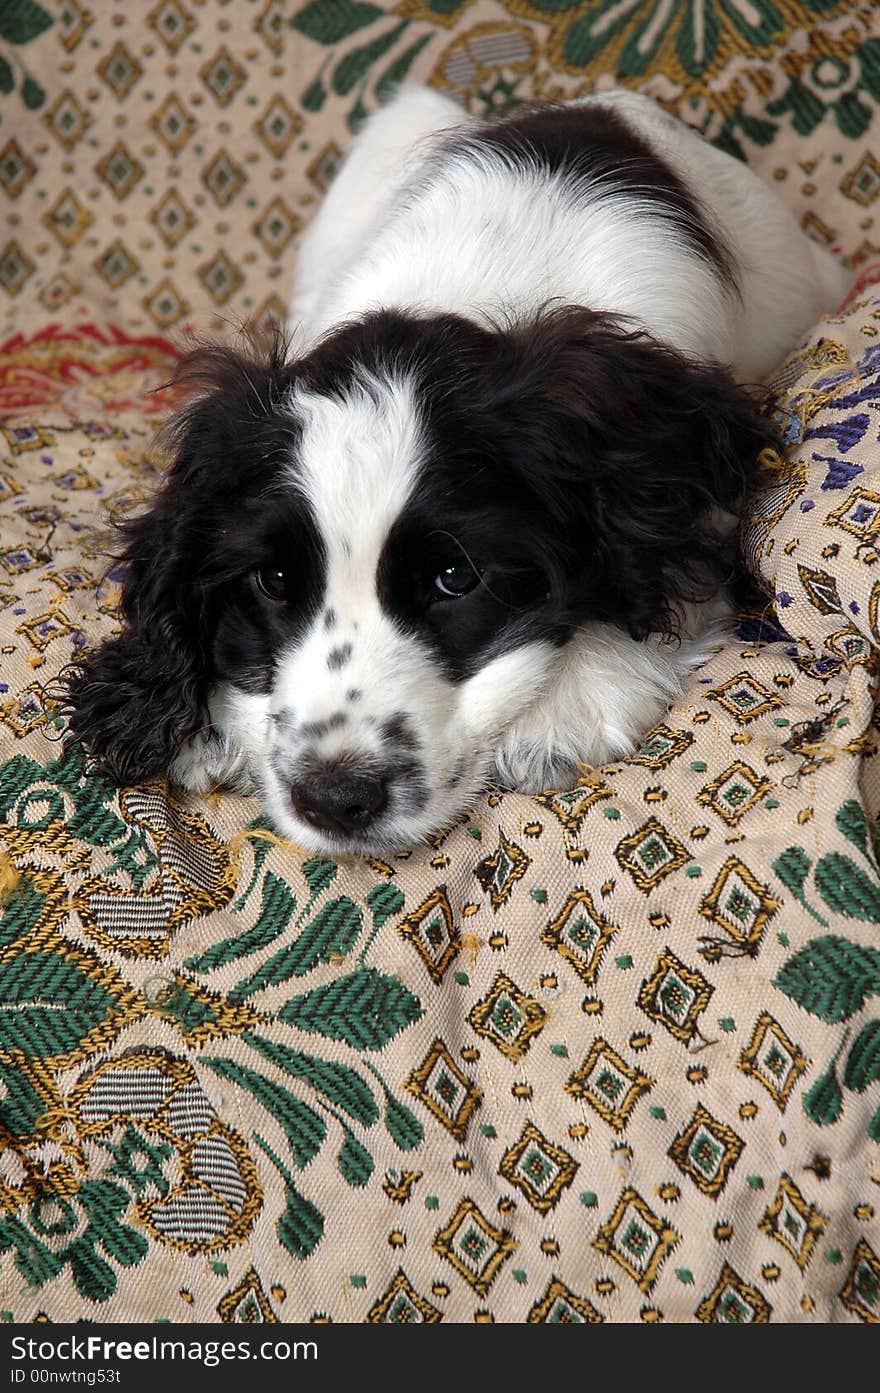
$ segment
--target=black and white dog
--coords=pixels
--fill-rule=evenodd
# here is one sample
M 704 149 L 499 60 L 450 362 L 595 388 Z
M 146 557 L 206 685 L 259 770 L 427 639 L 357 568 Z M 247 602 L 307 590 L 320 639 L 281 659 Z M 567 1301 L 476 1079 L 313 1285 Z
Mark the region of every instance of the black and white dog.
M 364 127 L 302 245 L 292 317 L 301 341 L 261 359 L 216 346 L 195 351 L 181 372 L 194 395 L 172 424 L 173 465 L 151 506 L 126 527 L 122 632 L 87 656 L 68 683 L 72 728 L 119 783 L 163 772 L 193 791 L 221 783 L 259 791 L 276 826 L 296 842 L 331 852 L 401 848 L 448 824 L 479 791 L 493 784 L 526 792 L 573 783 L 579 765 L 628 755 L 724 632 L 735 516 L 773 432 L 745 384 L 759 380 L 845 290 L 846 278 L 757 177 L 638 95 L 615 93 L 482 124 L 433 90 L 409 88 Z

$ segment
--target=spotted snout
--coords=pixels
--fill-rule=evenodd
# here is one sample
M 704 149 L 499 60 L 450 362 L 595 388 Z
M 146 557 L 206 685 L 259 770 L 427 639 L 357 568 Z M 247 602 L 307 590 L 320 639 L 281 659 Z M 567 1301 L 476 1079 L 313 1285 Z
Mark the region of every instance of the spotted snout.
M 412 813 L 422 811 L 428 799 L 428 782 L 413 718 L 400 711 L 383 718 L 360 714 L 356 718 L 341 710 L 316 719 L 298 720 L 295 712 L 288 708 L 274 717 L 276 744 L 271 765 L 294 815 L 310 826 L 336 837 L 360 839 L 361 835 L 381 824 L 385 814 Z

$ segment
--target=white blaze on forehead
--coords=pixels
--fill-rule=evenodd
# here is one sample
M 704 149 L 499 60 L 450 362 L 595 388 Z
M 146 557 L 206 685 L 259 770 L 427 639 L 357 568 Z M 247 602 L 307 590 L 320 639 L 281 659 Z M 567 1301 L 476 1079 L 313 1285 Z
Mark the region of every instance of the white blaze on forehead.
M 379 377 L 363 370 L 341 396 L 331 397 L 299 389 L 293 396 L 292 405 L 303 424 L 295 482 L 308 501 L 327 551 L 328 580 L 357 573 L 359 582 L 374 586 L 376 566 L 390 529 L 403 508 L 415 482 L 423 449 L 416 391 L 411 376 Z

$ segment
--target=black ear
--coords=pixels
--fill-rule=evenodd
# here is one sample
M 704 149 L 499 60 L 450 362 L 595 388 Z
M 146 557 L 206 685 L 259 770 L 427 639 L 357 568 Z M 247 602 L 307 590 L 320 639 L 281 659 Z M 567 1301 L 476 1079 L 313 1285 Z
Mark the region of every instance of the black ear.
M 262 454 L 247 434 L 249 425 L 267 418 L 284 387 L 286 343 L 279 337 L 266 355 L 246 356 L 226 347 L 201 347 L 183 360 L 172 385 L 192 398 L 167 424 L 160 436 L 171 459 L 169 470 L 147 509 L 121 525 L 122 627 L 118 634 L 90 652 L 60 675 L 61 703 L 73 735 L 82 740 L 99 765 L 118 784 L 131 783 L 165 771 L 182 744 L 204 725 L 211 678 L 211 638 L 217 600 L 218 555 L 222 557 L 223 535 L 248 458 Z
M 708 596 L 736 567 L 736 520 L 760 473 L 759 454 L 766 447 L 780 448 L 777 433 L 762 412 L 757 394 L 736 383 L 725 367 L 694 360 L 609 317 L 568 308 L 546 312 L 535 324 L 515 330 L 507 351 L 519 355 L 520 402 L 531 402 L 531 427 L 511 402 L 508 416 L 527 445 L 530 430 L 543 488 L 548 490 L 572 544 L 569 552 L 583 579 L 582 603 L 588 612 L 618 624 L 637 637 L 678 631 L 683 603 Z M 570 586 L 575 607 L 578 602 L 576 585 Z M 580 562 L 574 531 L 580 534 Z
M 207 635 L 204 610 L 191 577 L 178 485 L 168 481 L 147 511 L 124 525 L 122 614 L 123 626 L 120 633 L 89 653 L 75 666 L 62 674 L 69 728 L 84 743 L 101 768 L 118 784 L 132 783 L 166 770 L 181 744 L 202 725 L 208 681 Z

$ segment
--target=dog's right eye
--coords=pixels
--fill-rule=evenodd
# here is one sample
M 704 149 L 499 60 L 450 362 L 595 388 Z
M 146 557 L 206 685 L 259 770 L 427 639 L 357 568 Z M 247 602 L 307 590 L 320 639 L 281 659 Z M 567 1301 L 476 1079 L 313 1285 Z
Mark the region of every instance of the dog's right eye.
M 254 581 L 260 592 L 269 599 L 275 602 L 283 602 L 287 597 L 286 581 L 285 574 L 281 569 L 258 569 L 254 574 Z

